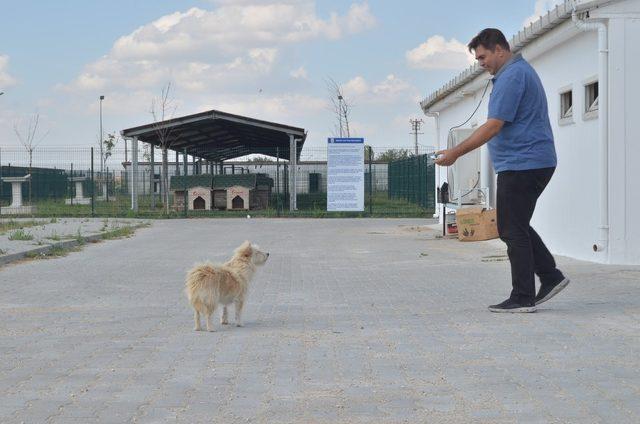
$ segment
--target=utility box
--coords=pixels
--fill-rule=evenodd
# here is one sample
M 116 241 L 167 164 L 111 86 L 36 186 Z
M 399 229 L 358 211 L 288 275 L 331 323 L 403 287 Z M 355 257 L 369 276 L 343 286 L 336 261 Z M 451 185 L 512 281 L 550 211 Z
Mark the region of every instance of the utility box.
M 458 230 L 458 239 L 461 241 L 477 241 L 494 239 L 498 237 L 497 220 L 496 209 L 487 209 L 481 206 L 462 207 L 456 211 L 456 218 Z

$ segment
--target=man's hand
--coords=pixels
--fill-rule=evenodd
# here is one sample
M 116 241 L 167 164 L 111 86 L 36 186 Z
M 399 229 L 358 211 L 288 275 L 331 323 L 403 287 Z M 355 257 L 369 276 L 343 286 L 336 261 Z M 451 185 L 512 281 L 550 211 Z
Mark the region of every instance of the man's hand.
M 505 122 L 497 119 L 489 118 L 483 125 L 478 128 L 465 140 L 463 142 L 452 149 L 447 149 L 436 152 L 436 155 L 444 155 L 433 162 L 440 166 L 450 166 L 454 164 L 459 157 L 483 145 L 500 132 Z
M 440 166 L 449 166 L 453 165 L 458 158 L 459 157 L 456 152 L 452 149 L 445 149 L 435 153 L 436 156 L 443 155 L 434 160 L 434 163 Z

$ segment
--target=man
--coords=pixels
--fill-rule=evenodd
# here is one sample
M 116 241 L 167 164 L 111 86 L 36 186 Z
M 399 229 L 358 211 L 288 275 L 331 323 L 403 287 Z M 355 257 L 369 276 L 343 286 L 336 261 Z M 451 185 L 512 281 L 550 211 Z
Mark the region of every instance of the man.
M 513 288 L 510 297 L 502 303 L 489 306 L 491 312 L 535 312 L 536 306 L 550 299 L 567 286 L 569 281 L 556 266 L 554 259 L 539 236 L 530 225 L 536 202 L 551 178 L 556 166 L 556 156 L 552 131 L 549 120 L 546 96 L 540 80 L 534 69 L 519 55 L 513 55 L 506 39 L 501 31 L 490 28 L 482 31 L 468 43 L 469 51 L 474 53 L 479 65 L 493 76 L 493 88 L 490 96 L 487 121 L 466 140 L 454 148 L 437 152 L 441 157 L 434 162 L 441 166 L 450 166 L 461 156 L 487 143 L 497 178 L 497 221 L 500 238 L 506 243 L 510 262 Z M 541 284 L 539 292 L 536 296 L 534 273 L 539 276 Z

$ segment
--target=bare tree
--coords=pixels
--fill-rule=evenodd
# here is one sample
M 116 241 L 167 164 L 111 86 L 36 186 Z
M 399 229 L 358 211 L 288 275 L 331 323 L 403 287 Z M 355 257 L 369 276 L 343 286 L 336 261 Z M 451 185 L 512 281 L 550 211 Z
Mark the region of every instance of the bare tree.
M 350 133 L 349 118 L 353 104 L 345 98 L 343 89 L 336 81 L 329 77 L 325 81 L 328 89 L 331 103 L 330 108 L 334 114 L 337 120 L 334 130 L 334 135 L 341 137 L 350 137 Z
M 103 142 L 104 156 L 104 162 L 106 168 L 106 163 L 109 158 L 113 155 L 113 150 L 117 144 L 121 139 L 120 135 L 115 132 L 111 133 L 108 133 L 107 136 Z
M 39 122 L 39 114 L 36 113 L 25 120 L 21 122 L 15 121 L 13 126 L 17 137 L 28 153 L 29 161 L 28 173 L 32 174 L 33 151 L 42 141 L 47 135 L 49 131 L 45 132 L 42 136 L 37 137 L 38 126 Z M 29 180 L 29 201 L 31 204 L 32 182 L 32 177 Z
M 169 212 L 168 175 L 168 150 L 172 142 L 171 137 L 172 128 L 168 126 L 164 125 L 164 121 L 173 118 L 177 107 L 173 105 L 173 100 L 170 96 L 171 86 L 171 81 L 162 88 L 160 96 L 152 99 L 151 107 L 151 111 L 154 121 L 154 127 L 162 153 L 161 184 L 161 195 L 164 203 L 165 213 Z

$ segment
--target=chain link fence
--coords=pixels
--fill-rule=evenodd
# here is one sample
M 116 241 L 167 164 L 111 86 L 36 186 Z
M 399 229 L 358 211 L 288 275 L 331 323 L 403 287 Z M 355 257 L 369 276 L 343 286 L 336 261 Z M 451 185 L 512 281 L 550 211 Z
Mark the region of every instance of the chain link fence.
M 279 158 L 280 152 L 275 150 L 219 163 L 215 163 L 169 150 L 166 175 L 163 179 L 161 152 L 148 146 L 139 147 L 137 167 L 131 163 L 132 152 L 129 146 L 106 152 L 104 161 L 98 148 L 61 148 L 43 147 L 29 151 L 23 148 L 0 148 L 0 211 L 1 215 L 32 216 L 143 216 L 152 217 L 228 216 L 270 216 L 331 217 L 335 216 L 430 217 L 435 209 L 435 175 L 433 162 L 426 156 L 434 150 L 425 147 L 416 153 L 407 149 L 376 148 L 371 160 L 367 157 L 364 164 L 365 206 L 363 212 L 327 212 L 327 148 L 304 149 L 293 171 L 288 161 Z M 295 211 L 289 206 L 293 189 L 296 197 Z

